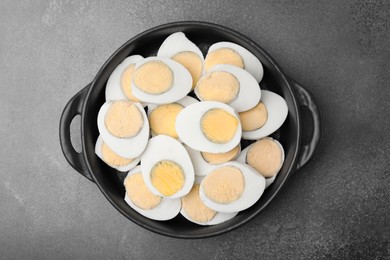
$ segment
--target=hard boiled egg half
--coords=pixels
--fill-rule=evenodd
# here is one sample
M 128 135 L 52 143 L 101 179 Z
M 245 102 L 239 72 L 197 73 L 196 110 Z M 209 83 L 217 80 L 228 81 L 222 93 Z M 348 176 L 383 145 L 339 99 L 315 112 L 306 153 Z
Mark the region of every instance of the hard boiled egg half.
M 239 112 L 248 110 L 257 105 L 261 97 L 261 93 L 259 85 L 255 78 L 247 71 L 238 67 L 227 64 L 222 65 L 216 65 L 211 68 L 206 75 L 199 80 L 194 91 L 198 98 L 203 101 L 217 101 L 225 103 L 229 105 Z
M 148 104 L 148 117 L 152 136 L 161 135 L 167 135 L 176 139 L 178 139 L 178 137 L 175 126 L 177 116 L 183 108 L 191 104 L 199 102 L 198 100 L 194 98 L 189 96 L 185 96 L 185 97 L 173 103 L 165 104 Z
M 162 44 L 159 49 L 157 55 L 158 57 L 162 57 L 169 58 L 179 63 L 185 67 L 190 73 L 192 77 L 193 82 L 192 89 L 195 85 L 204 72 L 204 58 L 202 53 L 200 49 L 192 42 L 187 38 L 183 32 L 176 32 L 167 37 Z
M 261 90 L 261 102 L 249 111 L 240 112 L 239 115 L 243 130 L 242 134 L 242 138 L 248 140 L 257 140 L 261 138 L 265 137 L 271 134 L 280 128 L 286 119 L 288 114 L 288 107 L 286 101 L 282 97 L 277 94 L 270 91 L 265 90 Z
M 105 144 L 109 147 L 118 155 L 125 158 L 135 158 L 141 155 L 141 153 L 145 150 L 149 136 L 149 123 L 144 109 L 140 103 L 128 101 L 108 101 L 103 104 L 99 111 L 97 121 L 98 129 L 101 137 Z
M 265 186 L 265 181 L 264 177 L 256 172 L 251 168 L 244 164 L 236 162 L 228 162 L 215 169 L 206 176 L 201 182 L 199 195 L 203 203 L 209 208 L 219 212 L 232 213 L 247 209 L 257 202 L 263 193 Z
M 259 59 L 253 54 L 249 51 L 243 47 L 237 44 L 230 42 L 219 42 L 210 46 L 207 54 L 205 60 L 205 68 L 206 72 L 216 65 L 221 64 L 230 64 L 242 68 L 246 70 L 254 76 L 259 83 L 262 80 L 264 72 L 263 67 Z
M 127 174 L 127 176 L 124 181 L 125 191 L 126 189 L 125 197 L 124 199 L 129 206 L 142 215 L 147 217 L 151 219 L 163 221 L 164 220 L 168 220 L 174 218 L 179 212 L 181 208 L 181 199 L 167 199 L 152 193 L 145 184 L 142 174 L 141 166 L 137 166 Z
M 136 63 L 132 79 L 132 87 L 133 95 L 140 100 L 147 103 L 162 104 L 172 103 L 185 97 L 191 90 L 193 81 L 190 72 L 181 64 L 171 59 L 160 57 L 148 57 Z
M 107 82 L 105 93 L 106 101 L 121 100 L 129 100 L 139 102 L 139 101 L 132 93 L 132 78 L 135 68 L 135 63 L 136 63 L 144 58 L 139 55 L 133 55 L 128 57 L 119 64 L 112 73 L 109 78 Z
M 276 140 L 270 137 L 265 137 L 253 143 L 244 149 L 241 153 L 237 159 L 238 162 L 245 163 L 252 167 L 254 169 L 260 174 L 264 176 L 266 181 L 266 188 L 273 183 L 284 162 L 284 158 L 285 158 L 283 146 Z
M 140 159 L 140 157 L 134 158 L 124 158 L 115 153 L 109 146 L 105 144 L 100 136 L 99 136 L 96 142 L 95 147 L 95 154 L 108 165 L 111 167 L 116 169 L 122 172 L 125 172 L 130 170 L 135 167 L 139 163 Z
M 163 135 L 159 135 L 150 139 L 147 147 L 141 158 L 141 166 L 143 178 L 146 185 L 153 194 L 168 198 L 178 198 L 187 194 L 193 185 L 194 181 L 194 169 L 190 157 L 182 144 L 175 139 L 171 137 Z
M 241 125 L 237 115 L 233 108 L 223 103 L 214 101 L 206 101 L 192 104 L 183 109 L 178 115 L 176 121 L 176 130 L 179 137 L 185 144 L 195 150 L 212 153 L 224 153 L 230 151 L 240 143 L 241 137 Z

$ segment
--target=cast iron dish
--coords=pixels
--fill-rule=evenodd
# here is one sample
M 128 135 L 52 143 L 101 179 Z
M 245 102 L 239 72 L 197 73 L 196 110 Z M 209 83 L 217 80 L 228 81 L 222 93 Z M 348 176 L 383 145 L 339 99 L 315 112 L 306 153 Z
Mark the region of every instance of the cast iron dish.
M 179 238 L 199 238 L 215 236 L 232 230 L 246 223 L 262 212 L 272 200 L 281 190 L 289 177 L 307 163 L 312 156 L 319 143 L 321 132 L 321 123 L 318 109 L 310 93 L 293 80 L 287 77 L 276 63 L 263 49 L 250 39 L 235 31 L 219 25 L 202 22 L 176 22 L 159 26 L 148 30 L 132 38 L 117 50 L 107 61 L 100 70 L 93 81 L 74 96 L 65 107 L 60 122 L 60 141 L 63 152 L 68 162 L 79 172 L 87 178 L 97 184 L 101 191 L 115 208 L 133 222 L 151 231 L 164 235 Z M 210 44 L 220 41 L 230 41 L 238 44 L 249 50 L 260 59 L 264 68 L 264 77 L 260 84 L 261 88 L 270 90 L 284 97 L 288 105 L 289 113 L 284 125 L 272 136 L 280 141 L 285 150 L 285 162 L 275 181 L 264 193 L 258 202 L 250 208 L 240 213 L 233 219 L 215 226 L 199 226 L 188 221 L 179 215 L 170 221 L 160 222 L 148 219 L 139 214 L 127 205 L 123 198 L 125 193 L 123 182 L 125 174 L 120 173 L 104 164 L 94 153 L 94 147 L 98 136 L 97 121 L 98 112 L 105 99 L 105 89 L 108 78 L 114 69 L 128 56 L 134 54 L 139 54 L 145 57 L 155 55 L 160 45 L 166 37 L 177 31 L 183 31 L 189 39 L 199 46 L 205 55 Z M 81 115 L 81 125 L 82 153 L 77 153 L 73 148 L 70 138 L 70 126 L 72 119 L 77 115 Z M 302 143 L 302 136 L 308 134 L 306 129 L 310 129 L 309 137 L 306 143 Z M 302 106 L 310 117 L 304 117 L 304 123 L 301 111 Z M 242 148 L 246 147 L 250 142 L 242 142 Z

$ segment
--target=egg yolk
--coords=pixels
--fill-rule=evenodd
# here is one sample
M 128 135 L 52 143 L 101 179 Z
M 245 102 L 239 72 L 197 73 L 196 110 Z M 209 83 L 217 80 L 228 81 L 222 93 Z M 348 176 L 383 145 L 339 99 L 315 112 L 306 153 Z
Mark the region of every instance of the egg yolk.
M 230 48 L 220 48 L 218 49 L 213 51 L 207 54 L 205 61 L 205 70 L 207 71 L 217 64 L 228 64 L 236 66 L 242 68 L 244 68 L 244 63 L 242 57 L 234 50 Z
M 151 171 L 151 182 L 154 187 L 162 194 L 167 197 L 172 195 L 179 191 L 184 185 L 185 178 L 183 170 L 181 166 L 176 163 L 172 161 L 166 160 L 162 160 L 164 161 L 160 161 L 154 165 Z
M 159 205 L 162 199 L 162 197 L 152 194 L 145 184 L 141 173 L 136 173 L 132 175 L 125 178 L 124 186 L 125 185 L 126 192 L 131 201 L 138 207 L 145 210 L 149 210 L 154 208 Z
M 135 65 L 133 64 L 132 64 L 126 68 L 122 74 L 121 79 L 121 86 L 122 90 L 127 98 L 132 101 L 137 102 L 139 102 L 139 99 L 134 96 L 132 92 L 132 86 L 131 88 L 133 74 L 135 69 Z
M 243 131 L 252 131 L 260 128 L 264 125 L 267 120 L 268 115 L 267 110 L 263 102 L 259 102 L 255 107 L 249 110 L 242 112 L 238 112 Z
M 223 144 L 221 143 L 226 143 L 233 139 L 237 130 L 239 124 L 238 119 L 223 109 L 216 108 L 208 110 L 202 117 L 201 120 L 201 130 L 205 137 L 210 141 L 214 143 Z
M 199 192 L 199 184 L 194 184 L 194 185 L 189 193 L 181 199 L 182 203 L 182 208 L 191 219 L 197 222 L 204 223 L 209 221 L 214 218 L 215 214 L 216 216 L 216 211 L 213 210 L 205 206 L 201 200 L 200 201 Z
M 237 167 L 231 166 L 224 166 L 213 171 L 206 176 L 203 180 L 202 184 L 205 195 L 211 200 L 218 203 L 223 204 L 227 204 L 237 200 L 240 196 L 244 190 L 245 186 L 245 181 L 242 173 Z
M 202 72 L 202 61 L 198 54 L 188 51 L 184 51 L 186 52 L 179 52 L 170 58 L 176 61 L 185 67 L 190 73 L 192 77 L 193 81 L 193 83 L 192 87 L 193 89 L 201 76 Z
M 157 135 L 162 134 L 170 136 L 177 139 L 178 137 L 175 127 L 176 118 L 179 113 L 183 108 L 182 105 L 175 103 L 169 104 L 161 105 L 157 107 L 150 113 L 149 120 L 150 126 L 153 133 Z
M 204 159 L 206 161 L 211 164 L 219 164 L 230 161 L 236 157 L 240 151 L 240 145 L 238 145 L 229 151 L 224 153 L 215 153 L 201 152 L 202 156 Z
M 261 139 L 254 143 L 248 151 L 246 159 L 247 163 L 255 169 L 265 177 L 267 178 L 272 177 L 277 174 L 280 169 L 282 165 L 282 158 L 283 154 L 281 149 L 279 145 L 270 138 Z
M 101 149 L 103 160 L 105 162 L 109 165 L 112 166 L 119 166 L 117 167 L 124 166 L 130 164 L 133 160 L 134 159 L 130 159 L 124 158 L 118 155 L 109 147 L 104 143 L 103 142 Z
M 160 61 L 150 61 L 145 63 L 135 70 L 134 75 L 134 84 L 141 90 L 146 93 L 154 95 L 161 94 L 167 91 L 172 87 L 173 83 L 173 73 L 171 69 L 164 63 Z
M 237 96 L 240 90 L 240 86 L 239 82 L 235 76 L 227 72 L 221 71 L 215 71 L 201 78 L 198 83 L 196 88 L 197 94 L 200 99 L 204 101 L 217 101 L 225 103 L 228 103 L 234 100 Z
M 137 135 L 140 131 L 144 123 L 143 117 L 140 111 L 135 104 L 131 102 L 121 101 L 115 101 L 109 108 L 105 117 L 105 124 L 108 131 L 113 135 L 122 138 L 130 138 Z

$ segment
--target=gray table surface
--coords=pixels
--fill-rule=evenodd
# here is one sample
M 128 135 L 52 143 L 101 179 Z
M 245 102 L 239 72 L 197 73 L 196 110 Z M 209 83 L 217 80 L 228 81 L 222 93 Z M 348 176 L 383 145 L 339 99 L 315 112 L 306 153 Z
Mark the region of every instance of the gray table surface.
M 0 258 L 9 259 L 33 258 L 46 259 L 94 258 L 103 259 L 127 258 L 132 259 L 229 259 L 261 257 L 267 259 L 324 259 L 332 258 L 355 259 L 371 258 L 390 259 L 390 191 L 390 119 L 390 1 L 271 1 L 165 1 L 24 1 L 3 0 L 0 4 L 0 85 L 1 89 L 0 166 Z M 179 20 L 196 20 L 214 22 L 239 31 L 256 41 L 273 56 L 286 73 L 308 88 L 315 96 L 323 116 L 323 137 L 321 146 L 312 162 L 291 178 L 284 189 L 261 215 L 239 229 L 214 238 L 199 240 L 178 240 L 154 234 L 132 223 L 115 210 L 95 185 L 80 175 L 66 162 L 59 145 L 58 126 L 62 109 L 71 97 L 94 78 L 100 67 L 116 49 L 133 36 L 156 25 Z M 76 119 L 72 132 L 77 147 L 80 134 Z

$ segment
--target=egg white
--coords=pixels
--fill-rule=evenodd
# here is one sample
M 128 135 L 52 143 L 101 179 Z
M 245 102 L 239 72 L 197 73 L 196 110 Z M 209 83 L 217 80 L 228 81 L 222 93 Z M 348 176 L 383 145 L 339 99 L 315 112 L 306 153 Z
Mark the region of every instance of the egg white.
M 146 217 L 154 220 L 163 221 L 171 219 L 178 215 L 180 211 L 181 207 L 181 199 L 172 199 L 162 198 L 161 203 L 154 208 L 148 210 L 142 209 L 138 207 L 133 203 L 129 197 L 126 191 L 124 199 L 129 206 L 142 215 Z M 138 166 L 132 170 L 127 174 L 126 178 L 134 174 L 141 172 L 141 168 L 142 167 Z
M 128 100 L 128 99 L 124 93 L 121 86 L 121 80 L 123 72 L 127 69 L 127 67 L 138 62 L 144 58 L 140 55 L 133 55 L 128 57 L 119 64 L 112 73 L 109 78 L 106 85 L 105 93 L 106 101 L 121 100 Z
M 221 212 L 229 213 L 238 212 L 246 209 L 250 207 L 257 202 L 263 193 L 265 188 L 265 178 L 261 175 L 256 172 L 250 167 L 248 165 L 233 161 L 232 162 L 228 162 L 221 165 L 218 167 L 232 166 L 240 169 L 243 175 L 244 179 L 245 186 L 243 192 L 237 200 L 227 204 L 223 204 L 213 201 L 206 196 L 203 189 L 203 182 L 209 175 L 204 178 L 200 186 L 200 198 L 207 207 L 216 211 Z
M 131 158 L 132 160 L 133 161 L 128 164 L 123 166 L 119 166 L 111 165 L 104 161 L 102 154 L 102 149 L 103 141 L 100 135 L 99 136 L 95 145 L 95 154 L 104 162 L 109 166 L 118 170 L 118 171 L 125 172 L 130 170 L 134 168 L 140 161 L 140 157 L 135 158 Z
M 237 158 L 236 161 L 247 164 L 247 154 L 249 150 L 253 144 L 251 144 L 243 150 L 242 150 L 240 154 Z M 272 139 L 280 148 L 282 152 L 282 161 L 281 165 L 283 165 L 285 157 L 285 155 L 283 147 L 280 143 L 279 141 L 270 137 L 264 137 L 267 138 Z M 265 178 L 266 184 L 265 188 L 267 188 L 273 183 L 276 178 L 277 174 L 278 174 L 280 169 L 279 169 L 276 174 L 272 177 L 268 178 Z M 252 167 L 251 167 L 252 169 L 260 174 L 261 174 Z M 249 164 L 248 166 L 250 166 Z
M 173 74 L 173 80 L 172 87 L 164 93 L 158 94 L 150 94 L 146 93 L 137 87 L 133 79 L 132 86 L 133 95 L 143 102 L 158 104 L 163 104 L 172 103 L 183 98 L 191 91 L 192 87 L 192 77 L 190 73 L 184 66 L 177 62 L 173 60 L 167 58 L 159 57 L 148 57 L 136 63 L 135 68 L 136 70 L 141 66 L 146 63 L 152 61 L 158 61 L 162 62 L 168 66 L 171 70 Z
M 242 131 L 242 138 L 248 140 L 257 140 L 267 136 L 271 134 L 280 128 L 286 119 L 288 114 L 288 107 L 286 101 L 282 97 L 277 94 L 270 91 L 265 90 L 261 90 L 261 100 L 264 104 L 267 110 L 268 115 L 267 120 L 264 125 L 260 128 L 252 131 Z
M 188 153 L 190 157 L 193 164 L 194 170 L 196 177 L 200 176 L 204 176 L 206 175 L 213 170 L 219 166 L 210 164 L 206 161 L 204 159 L 200 151 L 195 150 L 191 148 L 187 145 L 184 145 L 184 146 Z
M 228 103 L 228 105 L 234 108 L 238 112 L 246 111 L 252 108 L 258 104 L 261 98 L 261 92 L 260 87 L 258 83 L 254 77 L 248 71 L 232 65 L 226 64 L 219 64 L 221 65 L 216 65 L 212 67 L 209 71 L 209 73 L 220 71 L 227 72 L 231 74 L 238 80 L 239 84 L 239 93 L 235 99 Z M 202 100 L 198 93 L 198 89 L 196 86 L 194 91 L 198 98 Z
M 120 156 L 126 158 L 136 158 L 140 156 L 145 149 L 149 138 L 149 123 L 144 109 L 140 103 L 133 102 L 137 107 L 141 113 L 143 117 L 144 123 L 141 130 L 136 136 L 129 138 L 122 138 L 112 135 L 107 129 L 105 125 L 105 120 L 106 114 L 110 107 L 114 101 L 108 101 L 103 104 L 99 111 L 97 121 L 98 129 L 101 137 L 106 144 L 116 153 Z
M 164 160 L 169 160 L 174 162 L 181 166 L 184 174 L 184 185 L 179 191 L 172 195 L 166 198 L 178 198 L 183 196 L 187 194 L 191 189 L 193 185 L 195 177 L 193 165 L 191 160 L 186 150 L 182 144 L 175 139 L 171 137 L 164 135 L 158 135 L 150 139 L 146 149 L 141 157 L 141 165 L 142 173 L 145 183 L 152 193 L 158 195 L 162 197 L 166 197 L 157 190 L 153 185 L 151 181 L 151 172 L 154 165 L 158 162 Z
M 240 143 L 242 131 L 240 122 L 238 117 L 236 113 L 233 108 L 223 103 L 214 101 L 205 101 L 192 104 L 183 109 L 178 115 L 176 121 L 176 130 L 179 137 L 184 143 L 193 149 L 204 152 L 217 153 L 222 153 L 227 152 L 231 150 Z M 201 129 L 201 120 L 203 115 L 208 111 L 215 108 L 219 108 L 224 110 L 234 116 L 238 119 L 238 126 L 235 134 L 232 140 L 226 143 L 222 144 L 213 143 L 204 136 Z
M 238 53 L 241 56 L 244 63 L 244 69 L 246 70 L 253 75 L 258 82 L 262 80 L 264 73 L 264 72 L 262 64 L 258 58 L 248 50 L 241 46 L 237 44 L 230 42 L 219 42 L 210 46 L 208 52 L 209 53 L 215 50 L 222 48 L 228 48 L 232 49 Z

